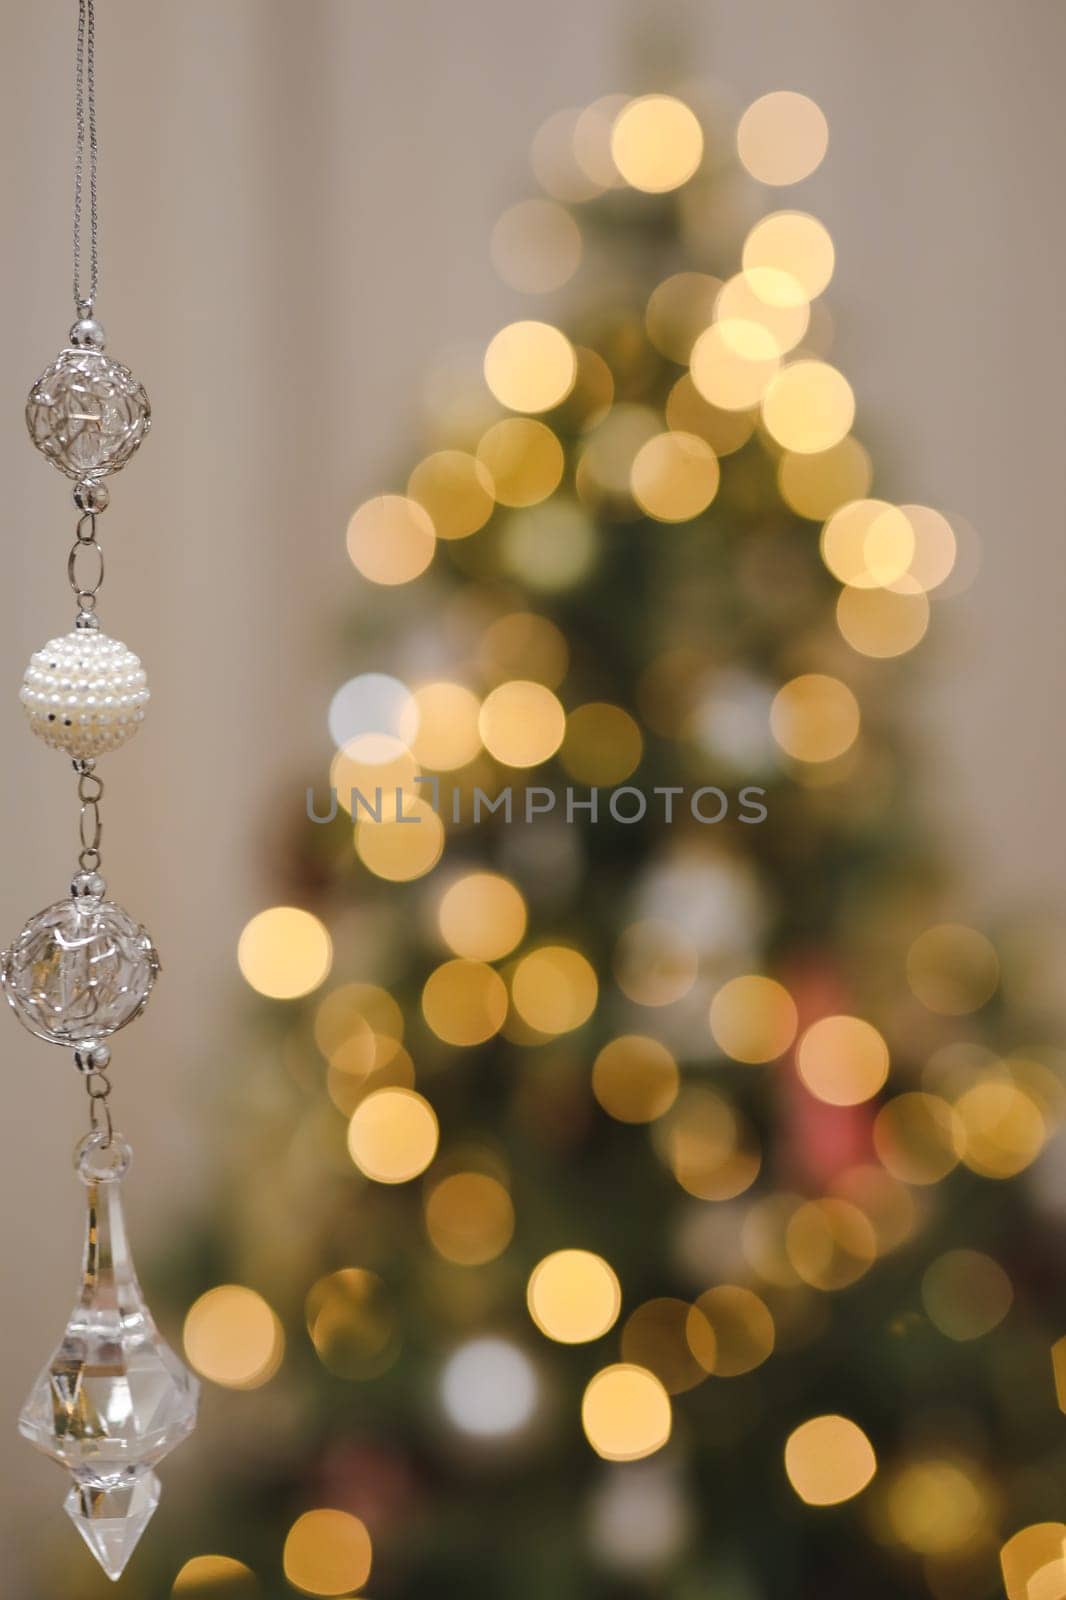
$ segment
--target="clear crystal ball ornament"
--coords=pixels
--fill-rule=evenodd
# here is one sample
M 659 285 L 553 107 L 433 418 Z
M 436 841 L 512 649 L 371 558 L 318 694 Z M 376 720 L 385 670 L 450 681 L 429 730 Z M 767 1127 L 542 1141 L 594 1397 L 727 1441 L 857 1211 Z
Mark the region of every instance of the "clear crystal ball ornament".
M 27 426 L 33 443 L 60 470 L 74 479 L 97 479 L 122 468 L 141 444 L 151 424 L 150 402 L 143 386 L 128 369 L 96 348 L 65 348 L 32 386 L 26 405 Z
M 161 1486 L 151 1468 L 180 1443 L 194 1428 L 200 1387 L 159 1334 L 140 1288 L 128 1243 L 121 1199 L 121 1182 L 130 1164 L 130 1149 L 117 1133 L 109 1141 L 94 1133 L 79 1145 L 75 1164 L 88 1192 L 81 1290 L 56 1349 L 35 1382 L 20 1415 L 19 1430 L 34 1446 L 66 1467 L 74 1478 L 64 1508 L 110 1578 L 118 1579 L 158 1503 Z
M 0 962 L 0 983 L 13 1010 L 28 1031 L 49 1042 L 72 1047 L 101 1042 L 138 1016 L 145 1006 L 159 970 L 159 959 L 148 933 L 122 907 L 99 896 L 62 899 L 31 917 Z

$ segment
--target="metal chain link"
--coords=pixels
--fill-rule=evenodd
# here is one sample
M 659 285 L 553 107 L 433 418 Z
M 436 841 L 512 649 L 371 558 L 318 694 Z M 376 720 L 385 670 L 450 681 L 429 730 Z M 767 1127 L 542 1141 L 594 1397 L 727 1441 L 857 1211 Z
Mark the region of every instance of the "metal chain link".
M 81 612 L 91 614 L 95 609 L 97 596 L 103 583 L 105 571 L 103 550 L 96 536 L 96 514 L 86 512 L 78 520 L 75 540 L 68 558 L 67 570 L 70 586 L 76 597 Z M 95 570 L 92 574 L 79 573 L 79 559 L 83 565 L 86 557 L 95 560 Z
M 101 1144 L 105 1149 L 110 1147 L 114 1133 L 112 1117 L 109 1102 L 112 1086 L 104 1071 L 94 1071 L 85 1076 L 86 1089 L 89 1099 L 90 1129 L 93 1134 L 103 1134 Z
M 96 126 L 95 69 L 95 25 L 94 0 L 79 0 L 75 85 L 76 140 L 73 226 L 73 294 L 78 317 L 92 317 L 98 283 L 97 131 Z M 88 163 L 90 230 L 89 295 L 82 293 L 81 225 L 86 143 L 88 133 Z
M 72 765 L 78 777 L 77 795 L 81 806 L 79 821 L 79 838 L 81 847 L 78 859 L 81 869 L 86 872 L 96 872 L 100 866 L 103 825 L 100 806 L 104 791 L 103 781 L 95 771 L 95 762 L 90 759 L 75 759 Z

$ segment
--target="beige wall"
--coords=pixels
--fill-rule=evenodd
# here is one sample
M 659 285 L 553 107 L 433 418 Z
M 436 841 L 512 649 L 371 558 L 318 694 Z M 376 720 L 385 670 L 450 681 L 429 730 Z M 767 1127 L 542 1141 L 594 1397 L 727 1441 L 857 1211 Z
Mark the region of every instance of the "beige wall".
M 240 923 L 276 891 L 270 844 L 322 759 L 324 706 L 339 671 L 331 635 L 344 580 L 343 522 L 356 495 L 384 485 L 408 451 L 417 380 L 442 345 L 483 340 L 520 302 L 493 280 L 486 245 L 494 214 L 521 191 L 529 136 L 552 109 L 633 85 L 624 37 L 634 18 L 687 25 L 686 70 L 712 73 L 744 100 L 781 85 L 812 92 L 831 120 L 832 154 L 800 201 L 825 215 L 838 244 L 838 354 L 856 385 L 862 432 L 879 443 L 894 492 L 961 510 L 981 528 L 986 559 L 979 584 L 942 608 L 944 646 L 932 648 L 914 699 L 939 767 L 943 810 L 969 847 L 976 903 L 1063 898 L 1066 872 L 1058 825 L 1066 803 L 1058 708 L 1064 690 L 1061 393 L 1064 360 L 1061 81 L 1066 14 L 1056 0 L 896 0 L 663 4 L 559 0 L 185 0 L 179 7 L 99 0 L 103 267 L 100 307 L 113 350 L 147 381 L 157 414 L 150 444 L 113 489 L 103 621 L 148 661 L 156 702 L 142 738 L 108 766 L 106 867 L 113 891 L 152 927 L 165 957 L 166 975 L 144 1021 L 115 1047 L 116 1105 L 141 1158 L 131 1189 L 138 1242 L 174 1228 L 195 1187 L 198 1108 L 239 1047 L 233 950 Z M 5 353 L 0 384 L 0 483 L 4 485 L 0 745 L 8 754 L 0 797 L 0 925 L 5 937 L 64 888 L 72 860 L 75 817 L 69 771 L 24 732 L 14 690 L 25 658 L 71 615 L 63 570 L 72 521 L 64 485 L 28 448 L 20 415 L 27 384 L 62 340 L 68 321 L 71 4 L 4 2 L 0 108 Z M 9 1250 L 0 1417 L 9 1418 L 68 1306 L 78 1197 L 67 1161 L 84 1113 L 67 1062 L 2 1020 L 8 1132 L 0 1175 Z M 58 1515 L 60 1475 L 17 1445 L 4 1424 L 0 1462 L 20 1465 L 6 1504 Z

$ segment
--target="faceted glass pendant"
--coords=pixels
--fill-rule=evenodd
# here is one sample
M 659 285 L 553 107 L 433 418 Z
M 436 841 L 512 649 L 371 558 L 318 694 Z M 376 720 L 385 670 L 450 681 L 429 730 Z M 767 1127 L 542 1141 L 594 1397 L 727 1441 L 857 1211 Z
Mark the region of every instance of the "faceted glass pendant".
M 128 1246 L 119 1190 L 130 1160 L 129 1148 L 117 1133 L 107 1145 L 101 1134 L 91 1134 L 79 1148 L 76 1165 L 89 1193 L 82 1289 L 57 1349 L 33 1386 L 20 1415 L 19 1430 L 36 1447 L 68 1468 L 74 1480 L 64 1507 L 110 1578 L 118 1579 L 158 1503 L 159 1484 L 151 1468 L 182 1441 L 195 1426 L 199 1386 L 158 1333 L 142 1295 Z
M 32 441 L 60 470 L 76 480 L 98 478 L 121 469 L 132 456 L 149 430 L 151 418 L 150 404 L 145 389 L 126 367 L 110 359 L 99 348 L 65 348 L 33 385 L 26 404 L 26 422 Z
M 0 962 L 0 982 L 15 1013 L 30 1032 L 47 1041 L 76 1048 L 104 1040 L 138 1016 L 146 1004 L 160 967 L 149 933 L 118 905 L 102 898 L 107 886 L 97 877 L 100 894 L 62 900 L 44 909 L 29 920 Z

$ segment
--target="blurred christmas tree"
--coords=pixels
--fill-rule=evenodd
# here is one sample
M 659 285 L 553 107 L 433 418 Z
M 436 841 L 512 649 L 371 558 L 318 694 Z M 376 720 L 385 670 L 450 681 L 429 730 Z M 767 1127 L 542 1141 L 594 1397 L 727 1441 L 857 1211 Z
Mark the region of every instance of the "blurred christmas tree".
M 1062 1537 L 1066 1463 L 1051 1373 L 1053 1249 L 1026 1181 L 1064 1107 L 1056 1056 L 1018 1043 L 1009 953 L 945 917 L 945 871 L 917 813 L 914 771 L 894 710 L 936 595 L 958 582 L 956 529 L 932 509 L 872 499 L 869 455 L 852 434 L 853 391 L 827 359 L 833 247 L 825 226 L 800 210 L 748 211 L 759 195 L 804 178 L 825 153 L 825 119 L 802 95 L 760 99 L 734 128 L 691 96 L 614 99 L 550 120 L 533 147 L 542 194 L 505 212 L 492 239 L 498 270 L 525 293 L 554 293 L 579 273 L 575 316 L 512 322 L 493 338 L 475 382 L 454 369 L 438 387 L 431 446 L 405 487 L 359 506 L 347 531 L 355 578 L 343 684 L 332 704 L 334 819 L 294 828 L 287 904 L 266 909 L 245 928 L 239 960 L 257 1001 L 226 1121 L 236 1129 L 227 1186 L 174 1294 L 192 1301 L 184 1347 L 209 1385 L 195 1494 L 172 1548 L 148 1546 L 125 1582 L 142 1587 L 154 1547 L 156 1594 L 185 1594 L 350 1594 L 531 1600 L 662 1594 L 697 1600 L 1001 1595 L 1000 1545 L 1010 1600 L 1066 1596 Z

